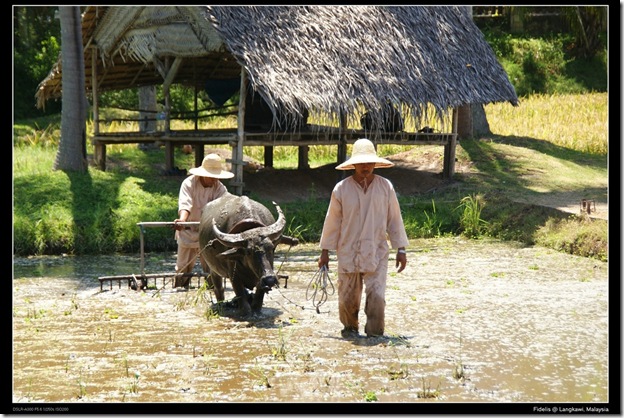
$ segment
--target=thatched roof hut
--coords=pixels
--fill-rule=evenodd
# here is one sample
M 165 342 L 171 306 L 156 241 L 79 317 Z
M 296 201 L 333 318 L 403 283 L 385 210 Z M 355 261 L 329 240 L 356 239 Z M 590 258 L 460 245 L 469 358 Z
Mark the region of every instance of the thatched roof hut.
M 273 107 L 296 113 L 302 106 L 332 114 L 352 114 L 362 107 L 376 109 L 387 100 L 405 104 L 414 115 L 420 115 L 423 105 L 429 103 L 440 113 L 465 104 L 482 104 L 507 101 L 516 106 L 518 99 L 509 79 L 465 7 L 451 6 L 353 6 L 124 6 L 116 7 L 88 6 L 83 18 L 87 90 L 91 92 L 91 46 L 96 45 L 99 56 L 98 91 L 121 89 L 163 83 L 165 57 L 183 59 L 172 82 L 205 89 L 206 80 L 232 79 L 240 77 L 241 66 L 247 71 L 252 87 Z M 36 93 L 38 105 L 42 106 L 47 99 L 60 97 L 61 77 L 60 60 Z
M 326 113 L 354 115 L 360 108 L 380 109 L 386 100 L 404 104 L 414 116 L 421 116 L 424 104 L 430 104 L 441 113 L 462 105 L 507 101 L 517 105 L 516 94 L 504 71 L 465 7 L 421 6 L 281 6 L 277 7 L 208 7 L 209 15 L 229 51 L 246 67 L 255 89 L 273 106 L 285 109 L 285 113 L 296 113 L 300 106 L 321 110 Z
M 180 84 L 206 90 L 211 97 L 231 95 L 240 90 L 240 80 L 247 78 L 251 92 L 262 97 L 274 115 L 290 115 L 294 120 L 303 113 L 329 115 L 330 120 L 340 120 L 340 127 L 358 125 L 363 112 L 368 110 L 374 120 L 380 122 L 386 118 L 386 103 L 397 105 L 405 118 L 421 119 L 433 110 L 438 119 L 463 105 L 503 102 L 519 104 L 515 90 L 482 33 L 473 22 L 467 7 L 449 6 L 87 6 L 82 21 L 85 64 L 86 88 L 89 93 L 151 85 Z M 61 97 L 61 63 L 60 59 L 36 92 L 37 105 L 42 107 L 47 100 Z

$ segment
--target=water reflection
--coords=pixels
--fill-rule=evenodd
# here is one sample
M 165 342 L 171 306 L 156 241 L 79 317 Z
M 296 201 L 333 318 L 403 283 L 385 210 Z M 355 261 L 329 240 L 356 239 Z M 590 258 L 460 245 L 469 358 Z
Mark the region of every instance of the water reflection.
M 141 274 L 141 259 L 140 255 L 117 254 L 119 255 L 48 256 L 13 257 L 13 279 L 42 277 L 55 278 L 65 278 L 87 280 L 105 276 Z M 175 253 L 153 253 L 144 255 L 145 264 L 144 273 L 175 272 Z

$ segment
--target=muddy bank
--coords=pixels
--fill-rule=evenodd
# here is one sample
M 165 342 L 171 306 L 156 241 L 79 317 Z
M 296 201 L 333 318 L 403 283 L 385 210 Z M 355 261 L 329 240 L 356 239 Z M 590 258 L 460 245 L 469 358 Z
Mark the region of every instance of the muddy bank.
M 70 403 L 103 407 L 116 404 L 159 403 L 167 413 L 186 412 L 185 403 L 226 403 L 239 413 L 249 413 L 236 408 L 246 403 L 360 403 L 365 405 L 400 402 L 446 405 L 463 402 L 472 404 L 581 403 L 597 405 L 611 401 L 609 390 L 609 292 L 607 263 L 535 247 L 525 248 L 506 243 L 469 241 L 461 238 L 414 240 L 408 250 L 408 267 L 400 274 L 395 274 L 392 260 L 386 294 L 386 338 L 346 340 L 340 337 L 336 294 L 330 295 L 317 309 L 306 290 L 316 271 L 317 246 L 278 247 L 276 265 L 289 281 L 267 295 L 262 316 L 248 321 L 227 310 L 216 316 L 210 309 L 213 296 L 192 287 L 188 292 L 166 287 L 137 292 L 125 287 L 101 290 L 96 275 L 136 273 L 108 268 L 94 258 L 92 268 L 68 269 L 64 277 L 48 277 L 44 267 L 29 275 L 24 267 L 13 281 L 13 403 Z M 175 258 L 147 267 L 160 269 Z M 228 281 L 226 297 L 234 297 Z M 365 318 L 361 312 L 361 333 Z

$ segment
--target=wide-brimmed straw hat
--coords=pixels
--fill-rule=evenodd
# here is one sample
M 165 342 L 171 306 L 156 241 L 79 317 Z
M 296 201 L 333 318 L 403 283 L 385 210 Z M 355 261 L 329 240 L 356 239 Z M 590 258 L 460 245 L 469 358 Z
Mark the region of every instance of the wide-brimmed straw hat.
M 230 172 L 223 169 L 222 161 L 221 157 L 217 154 L 212 153 L 205 156 L 202 163 L 201 167 L 191 168 L 189 171 L 191 174 L 204 177 L 209 177 L 219 179 L 228 179 L 234 177 L 234 174 Z
M 394 163 L 384 158 L 377 156 L 377 154 L 373 143 L 369 139 L 363 138 L 354 142 L 351 156 L 348 160 L 336 166 L 336 170 L 346 170 L 355 169 L 354 164 L 367 163 L 375 163 L 375 168 L 388 168 L 394 166 Z

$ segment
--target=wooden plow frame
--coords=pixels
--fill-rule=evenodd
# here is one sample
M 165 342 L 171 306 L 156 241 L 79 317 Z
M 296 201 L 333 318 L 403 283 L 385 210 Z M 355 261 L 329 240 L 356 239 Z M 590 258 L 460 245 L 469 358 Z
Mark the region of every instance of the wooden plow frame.
M 202 280 L 206 281 L 206 274 L 202 273 L 177 273 L 173 272 L 145 274 L 145 270 L 144 237 L 145 227 L 154 227 L 173 226 L 175 222 L 140 222 L 136 224 L 140 229 L 140 274 L 121 275 L 113 276 L 103 276 L 98 278 L 100 285 L 100 291 L 103 291 L 105 282 L 109 282 L 109 289 L 113 290 L 113 282 L 117 282 L 119 288 L 121 288 L 121 283 L 126 282 L 128 287 L 134 290 L 143 290 L 147 288 L 152 279 L 154 284 L 158 288 L 158 279 L 162 279 L 162 286 L 165 287 L 169 280 L 173 279 L 175 284 L 179 278 L 186 286 L 190 286 L 194 278 L 197 278 L 197 287 L 201 286 Z M 188 228 L 199 225 L 200 221 L 193 221 L 191 222 L 178 222 L 175 224 L 184 226 Z

